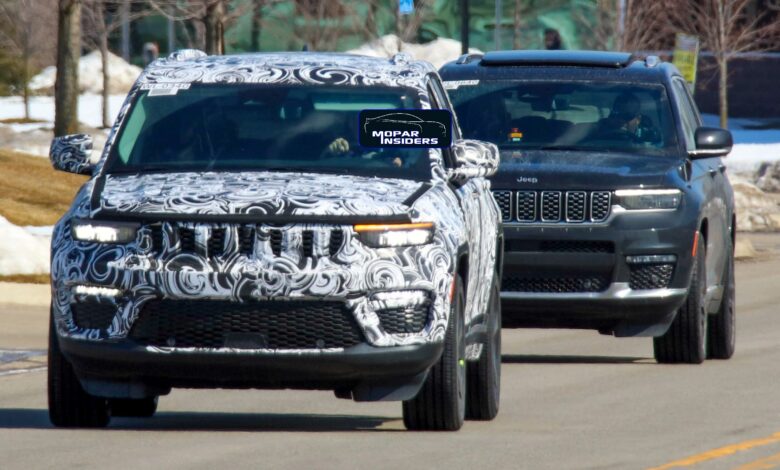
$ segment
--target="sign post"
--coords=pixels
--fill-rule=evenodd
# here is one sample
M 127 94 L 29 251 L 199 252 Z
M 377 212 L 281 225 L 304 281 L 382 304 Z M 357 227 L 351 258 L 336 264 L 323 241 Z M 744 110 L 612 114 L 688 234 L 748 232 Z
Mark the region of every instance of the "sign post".
M 676 41 L 673 56 L 673 64 L 677 67 L 689 86 L 692 94 L 694 92 L 696 79 L 699 48 L 699 41 L 698 37 L 679 33 L 676 36 Z

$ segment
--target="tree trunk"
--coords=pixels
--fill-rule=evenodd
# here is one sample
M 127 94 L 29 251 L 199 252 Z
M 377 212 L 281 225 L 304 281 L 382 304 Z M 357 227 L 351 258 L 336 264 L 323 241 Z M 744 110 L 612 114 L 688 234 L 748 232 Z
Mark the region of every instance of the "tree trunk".
M 78 114 L 79 82 L 78 64 L 80 56 L 81 40 L 81 0 L 59 0 L 58 23 L 57 66 L 55 88 L 55 123 L 54 130 L 55 136 L 78 133 Z
M 30 90 L 29 85 L 30 79 L 30 75 L 29 54 L 25 53 L 23 61 L 22 79 L 23 81 L 23 97 L 25 112 L 25 119 L 29 121 L 30 119 Z
M 514 8 L 513 29 L 513 49 L 517 50 L 521 48 L 521 24 L 522 18 L 521 16 L 522 0 L 515 0 Z
M 724 57 L 720 59 L 719 68 L 719 103 L 720 127 L 726 129 L 728 128 L 728 59 Z
M 719 57 L 718 63 L 719 69 L 719 100 L 720 126 L 725 129 L 728 127 L 728 63 L 730 51 L 726 35 L 726 18 L 731 18 L 731 12 L 723 0 L 719 0 L 717 7 L 718 35 L 719 43 L 716 53 Z
M 265 2 L 264 0 L 256 0 L 253 5 L 251 32 L 251 50 L 257 53 L 260 49 L 260 36 L 262 28 L 263 12 L 262 10 Z
M 100 41 L 100 49 L 102 68 L 102 128 L 109 128 L 111 124 L 109 121 L 109 90 L 110 86 L 109 67 L 109 55 L 107 35 L 102 33 Z
M 224 30 L 225 8 L 223 0 L 218 0 L 208 4 L 206 8 L 206 14 L 204 19 L 205 33 L 205 52 L 210 55 L 219 55 L 224 54 Z

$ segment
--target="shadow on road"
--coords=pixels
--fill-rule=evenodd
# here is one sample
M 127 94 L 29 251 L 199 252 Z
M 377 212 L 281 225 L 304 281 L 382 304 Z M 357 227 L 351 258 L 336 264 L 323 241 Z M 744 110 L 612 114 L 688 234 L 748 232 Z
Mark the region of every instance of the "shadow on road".
M 379 429 L 383 424 L 401 420 L 398 418 L 367 416 L 300 414 L 272 414 L 224 413 L 172 412 L 160 412 L 153 417 L 141 419 L 121 418 L 113 418 L 107 430 L 166 431 L 254 431 L 261 432 L 284 431 L 309 432 L 336 432 L 373 430 L 380 431 L 395 431 L 391 429 Z M 0 429 L 40 429 L 53 428 L 49 420 L 47 409 L 0 409 Z
M 507 364 L 604 364 L 655 364 L 655 361 L 649 358 L 639 357 L 613 356 L 583 356 L 561 355 L 502 355 L 502 363 Z

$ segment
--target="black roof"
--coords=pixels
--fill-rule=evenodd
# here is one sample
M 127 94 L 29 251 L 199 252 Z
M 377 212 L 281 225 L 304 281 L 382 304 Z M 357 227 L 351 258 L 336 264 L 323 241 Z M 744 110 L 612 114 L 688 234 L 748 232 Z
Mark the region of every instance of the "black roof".
M 439 70 L 443 80 L 484 79 L 594 79 L 621 80 L 645 82 L 665 82 L 674 75 L 680 75 L 676 67 L 653 56 L 645 58 L 625 52 L 584 51 L 564 50 L 518 50 L 514 51 L 494 51 L 483 54 L 465 54 L 455 61 L 446 64 Z

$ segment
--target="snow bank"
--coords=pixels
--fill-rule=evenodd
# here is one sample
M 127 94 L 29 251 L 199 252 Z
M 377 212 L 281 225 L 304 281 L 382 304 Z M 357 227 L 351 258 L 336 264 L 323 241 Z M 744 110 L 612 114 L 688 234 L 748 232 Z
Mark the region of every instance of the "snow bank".
M 433 64 L 437 69 L 445 63 L 458 58 L 461 54 L 461 42 L 453 39 L 445 38 L 440 38 L 425 44 L 418 44 L 401 42 L 397 36 L 393 34 L 389 34 L 364 44 L 357 48 L 346 52 L 374 57 L 382 57 L 389 58 L 399 52 L 404 52 L 410 54 L 414 59 L 427 61 Z M 471 47 L 468 52 L 479 53 L 482 51 Z M 399 51 L 399 43 L 401 47 Z
M 109 93 L 127 93 L 143 69 L 126 62 L 121 58 L 109 52 Z M 79 87 L 81 92 L 94 93 L 101 93 L 103 88 L 102 77 L 102 63 L 100 53 L 96 50 L 80 58 L 79 65 Z M 56 76 L 56 66 L 49 66 L 31 79 L 30 86 L 31 90 L 44 93 L 53 93 Z
M 0 237 L 5 243 L 0 244 L 0 275 L 21 274 L 44 274 L 49 272 L 50 262 L 50 255 L 51 227 L 32 227 L 28 229 L 16 226 L 0 215 Z

